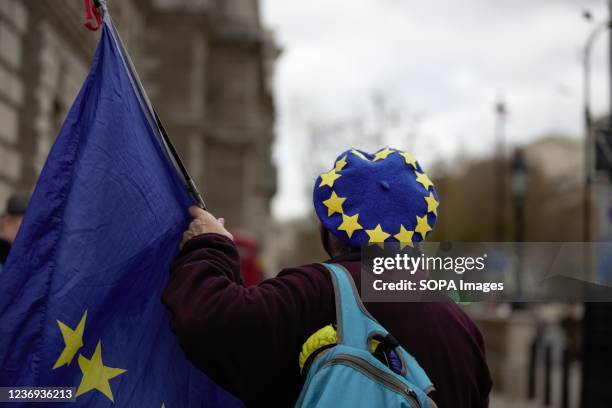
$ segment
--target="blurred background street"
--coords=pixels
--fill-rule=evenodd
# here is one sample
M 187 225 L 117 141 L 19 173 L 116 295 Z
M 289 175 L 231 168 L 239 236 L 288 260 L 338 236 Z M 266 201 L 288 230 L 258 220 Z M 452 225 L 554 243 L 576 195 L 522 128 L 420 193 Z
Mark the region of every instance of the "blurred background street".
M 609 27 L 612 7 L 606 0 L 487 1 L 316 0 L 303 3 L 263 0 L 107 0 L 108 6 L 155 108 L 213 214 L 224 217 L 239 244 L 247 285 L 275 275 L 283 267 L 327 259 L 320 244 L 311 195 L 313 181 L 343 149 L 354 147 L 372 152 L 386 145 L 411 152 L 429 172 L 441 199 L 437 228 L 428 241 L 612 241 L 612 133 L 610 129 L 612 41 Z M 64 118 L 86 76 L 99 34 L 84 30 L 82 0 L 0 0 L 0 205 L 14 192 L 31 191 Z M 608 303 L 558 304 L 475 304 L 465 307 L 484 333 L 494 385 L 491 407 L 612 407 L 612 308 Z M 599 254 L 583 271 L 585 281 L 596 275 L 612 280 L 611 254 Z

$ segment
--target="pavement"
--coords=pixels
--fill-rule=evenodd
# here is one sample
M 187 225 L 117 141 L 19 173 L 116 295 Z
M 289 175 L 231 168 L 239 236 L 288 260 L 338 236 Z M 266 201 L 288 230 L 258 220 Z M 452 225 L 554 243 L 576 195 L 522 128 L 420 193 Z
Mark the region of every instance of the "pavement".
M 492 408 L 546 408 L 542 404 L 536 401 L 529 401 L 517 399 L 510 399 L 501 395 L 497 394 L 492 394 L 490 398 L 490 402 L 489 407 Z M 548 408 L 555 408 L 550 406 Z

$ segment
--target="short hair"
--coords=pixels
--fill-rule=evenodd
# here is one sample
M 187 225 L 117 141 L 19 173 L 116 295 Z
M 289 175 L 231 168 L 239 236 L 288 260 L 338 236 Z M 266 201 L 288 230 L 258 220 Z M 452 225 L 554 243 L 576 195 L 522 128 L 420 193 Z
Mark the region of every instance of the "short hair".
M 358 252 L 360 249 L 360 247 L 354 247 L 349 245 L 336 236 L 328 230 L 325 231 L 328 236 L 328 240 L 329 250 L 333 253 L 330 255 L 335 256 L 345 255 L 351 253 Z
M 27 193 L 23 193 L 15 193 L 11 195 L 8 199 L 6 203 L 6 214 L 11 215 L 23 215 L 26 211 L 30 199 L 30 195 Z

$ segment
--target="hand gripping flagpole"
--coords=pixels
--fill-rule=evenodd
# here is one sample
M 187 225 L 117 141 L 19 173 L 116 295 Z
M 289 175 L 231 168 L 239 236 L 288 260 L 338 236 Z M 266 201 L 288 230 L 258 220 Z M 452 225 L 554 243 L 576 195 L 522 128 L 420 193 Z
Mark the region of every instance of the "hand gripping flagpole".
M 91 7 L 89 0 L 85 0 L 86 8 L 86 27 L 90 29 L 97 30 L 100 26 L 94 27 L 91 22 L 95 17 L 99 21 L 99 16 L 102 15 L 102 23 L 107 27 L 124 65 L 133 88 L 150 127 L 166 155 L 183 181 L 185 187 L 188 192 L 196 204 L 203 209 L 207 209 L 204 201 L 193 180 L 189 174 L 150 101 L 142 84 L 132 61 L 110 16 L 105 0 L 93 0 L 95 6 Z

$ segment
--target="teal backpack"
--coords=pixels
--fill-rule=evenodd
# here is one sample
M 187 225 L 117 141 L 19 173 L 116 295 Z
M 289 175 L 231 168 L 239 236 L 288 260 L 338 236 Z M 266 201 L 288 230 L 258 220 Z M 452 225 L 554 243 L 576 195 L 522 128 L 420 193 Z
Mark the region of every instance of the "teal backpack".
M 422 408 L 435 408 L 433 401 L 427 397 L 427 393 L 433 391 L 433 384 L 414 358 L 404 350 L 374 318 L 367 312 L 360 299 L 351 276 L 344 268 L 335 264 L 324 264 L 330 272 L 335 293 L 337 324 L 337 344 L 319 351 L 309 365 L 303 388 L 295 407 L 331 407 L 335 408 L 348 407 L 354 408 L 391 407 Z M 369 351 L 372 339 L 388 344 L 391 338 L 392 351 L 400 366 L 396 368 L 399 374 L 395 372 Z

